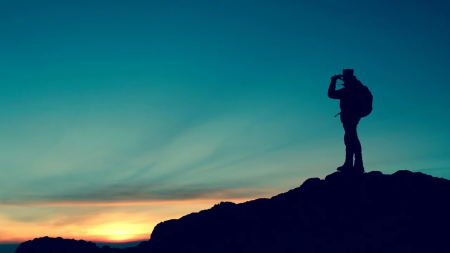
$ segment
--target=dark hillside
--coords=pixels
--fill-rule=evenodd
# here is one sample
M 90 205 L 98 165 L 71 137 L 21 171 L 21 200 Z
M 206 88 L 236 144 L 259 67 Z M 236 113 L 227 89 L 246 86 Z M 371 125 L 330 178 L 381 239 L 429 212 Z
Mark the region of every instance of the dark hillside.
M 361 174 L 353 174 L 337 172 L 327 176 L 324 180 L 313 178 L 308 179 L 299 187 L 268 199 L 259 199 L 239 204 L 228 202 L 221 202 L 210 209 L 187 215 L 179 219 L 161 222 L 155 228 L 149 241 L 142 243 L 137 247 L 120 250 L 116 252 L 191 252 L 195 253 L 246 252 L 450 252 L 448 240 L 450 236 L 450 181 L 420 173 L 413 173 L 409 171 L 399 171 L 391 175 L 385 175 L 380 172 L 373 172 Z M 31 251 L 39 246 L 35 243 L 25 242 L 18 248 L 17 253 L 40 252 L 67 252 L 65 251 Z M 113 252 L 103 247 L 102 251 L 95 251 L 93 247 L 91 252 Z

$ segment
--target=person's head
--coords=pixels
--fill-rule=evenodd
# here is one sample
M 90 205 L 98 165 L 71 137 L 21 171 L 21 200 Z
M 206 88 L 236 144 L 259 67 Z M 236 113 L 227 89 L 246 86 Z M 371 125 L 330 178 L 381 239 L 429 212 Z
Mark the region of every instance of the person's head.
M 353 79 L 355 78 L 354 74 L 354 70 L 352 69 L 343 69 L 343 73 L 342 75 L 344 82 L 347 78 L 347 80 Z
M 352 69 L 343 69 L 342 79 L 344 83 L 343 85 L 345 86 L 349 86 L 353 84 L 352 80 L 353 81 L 357 79 L 356 78 L 354 75 L 354 70 Z

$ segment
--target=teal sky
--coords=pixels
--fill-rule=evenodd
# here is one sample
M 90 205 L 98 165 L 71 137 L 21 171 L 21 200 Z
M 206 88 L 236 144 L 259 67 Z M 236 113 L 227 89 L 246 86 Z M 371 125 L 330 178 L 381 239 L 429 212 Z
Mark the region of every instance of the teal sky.
M 338 101 L 326 97 L 331 76 L 342 72 L 343 68 L 353 68 L 357 77 L 370 88 L 374 96 L 374 110 L 367 118 L 363 118 L 358 128 L 366 170 L 387 173 L 407 169 L 450 179 L 450 120 L 449 113 L 450 35 L 448 31 L 450 1 L 293 1 L 243 0 L 99 1 L 24 1 L 2 0 L 0 6 L 0 223 L 44 226 L 59 216 L 67 224 L 76 223 L 80 216 L 94 218 L 112 210 L 89 206 L 98 203 L 110 204 L 139 201 L 178 201 L 212 199 L 217 203 L 222 200 L 270 196 L 298 186 L 309 177 L 323 177 L 334 172 L 344 161 L 343 127 L 336 115 L 339 111 Z M 0 238 L 23 238 L 1 225 Z M 192 210 L 186 206 L 173 217 Z M 84 209 L 72 209 L 79 203 Z M 148 216 L 157 211 L 148 209 Z M 138 206 L 140 214 L 146 208 Z

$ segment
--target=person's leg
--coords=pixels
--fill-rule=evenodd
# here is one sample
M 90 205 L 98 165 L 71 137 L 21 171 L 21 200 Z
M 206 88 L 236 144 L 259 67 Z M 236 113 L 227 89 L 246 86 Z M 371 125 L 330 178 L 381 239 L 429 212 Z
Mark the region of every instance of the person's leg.
M 359 121 L 358 121 L 355 126 L 355 136 L 354 145 L 355 161 L 354 168 L 360 172 L 364 172 L 364 169 L 362 157 L 362 149 L 361 144 L 358 137 L 356 128 Z
M 344 135 L 345 153 L 346 153 L 345 157 L 345 161 L 343 165 L 337 168 L 338 171 L 346 171 L 352 168 L 353 168 L 353 155 L 355 151 L 354 150 L 354 136 L 353 136 L 355 131 L 352 129 L 354 128 L 352 122 L 345 120 L 341 120 L 343 124 L 344 131 L 345 131 Z

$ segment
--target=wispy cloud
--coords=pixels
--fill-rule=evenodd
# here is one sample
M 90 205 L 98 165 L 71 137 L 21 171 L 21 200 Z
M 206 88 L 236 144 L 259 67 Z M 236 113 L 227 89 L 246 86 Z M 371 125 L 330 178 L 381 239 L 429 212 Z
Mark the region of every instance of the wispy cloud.
M 19 200 L 5 199 L 0 202 L 0 206 L 96 206 L 115 206 L 138 205 L 160 204 L 164 203 L 169 204 L 172 202 L 180 203 L 184 201 L 201 200 L 199 201 L 212 200 L 218 201 L 223 200 L 237 201 L 252 198 L 264 196 L 271 193 L 271 189 L 245 188 L 239 188 L 233 187 L 225 188 L 195 185 L 188 185 L 178 188 L 172 187 L 164 189 L 162 186 L 152 185 L 113 185 L 105 188 L 64 195 L 55 194 L 50 196 L 35 196 L 32 198 Z

